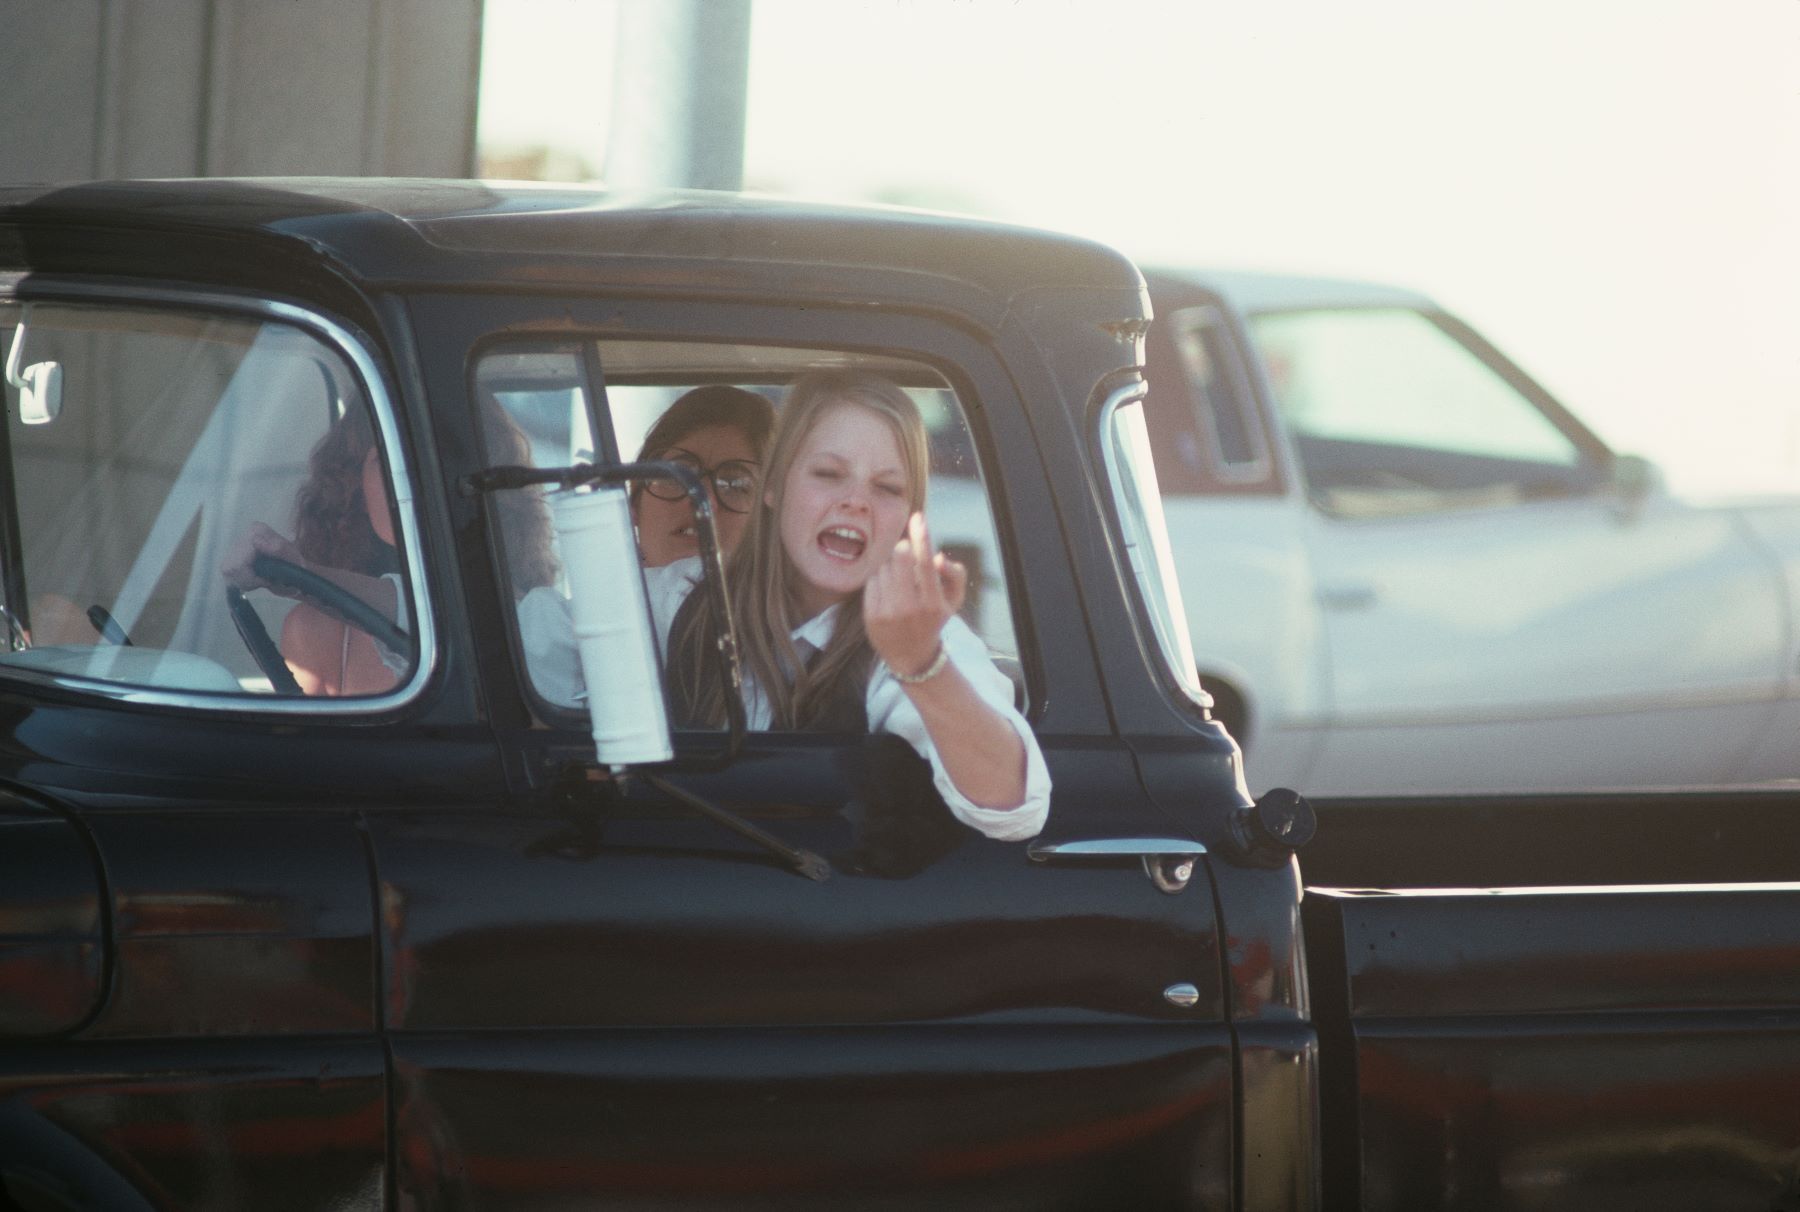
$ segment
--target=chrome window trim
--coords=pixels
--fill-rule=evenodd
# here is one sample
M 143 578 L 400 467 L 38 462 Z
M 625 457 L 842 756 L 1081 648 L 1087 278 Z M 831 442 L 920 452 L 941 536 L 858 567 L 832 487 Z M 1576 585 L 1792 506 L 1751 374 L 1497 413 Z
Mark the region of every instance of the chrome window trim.
M 1139 378 L 1112 390 L 1097 412 L 1097 436 L 1107 479 L 1112 517 L 1126 566 L 1120 570 L 1131 586 L 1139 626 L 1149 625 L 1150 634 L 1146 652 L 1154 655 L 1189 704 L 1210 709 L 1214 701 L 1201 685 L 1180 584 L 1175 572 L 1172 548 L 1161 508 L 1161 497 L 1152 462 L 1130 477 L 1134 484 L 1155 494 L 1149 506 L 1156 512 L 1149 533 L 1139 536 L 1151 549 L 1132 543 L 1132 524 L 1125 515 L 1127 503 L 1123 498 L 1125 480 L 1113 439 L 1114 419 L 1119 409 L 1131 404 L 1143 405 L 1148 385 Z M 1159 607 L 1149 598 L 1152 588 L 1159 589 L 1172 633 L 1165 635 L 1165 626 L 1158 622 Z M 1155 563 L 1154 569 L 1143 562 L 1147 558 Z
M 1238 463 L 1225 459 L 1215 411 L 1195 401 L 1196 422 L 1206 425 L 1210 439 L 1209 461 L 1215 476 L 1226 484 L 1251 484 L 1269 480 L 1274 466 L 1266 427 L 1240 344 L 1229 330 L 1224 312 L 1216 305 L 1206 304 L 1177 310 L 1168 317 L 1173 341 L 1185 378 L 1188 374 L 1181 343 L 1202 328 L 1216 329 L 1226 338 L 1218 343 L 1223 352 L 1221 371 L 1229 380 L 1230 395 L 1253 450 L 1251 458 Z
M 437 667 L 438 657 L 434 617 L 426 589 L 429 579 L 416 511 L 413 481 L 391 400 L 374 358 L 347 328 L 322 315 L 292 303 L 204 290 L 61 280 L 38 274 L 0 273 L 0 303 L 53 301 L 160 305 L 273 320 L 306 332 L 343 357 L 362 381 L 387 463 L 411 592 L 412 625 L 419 656 L 411 677 L 383 695 L 345 699 L 326 697 L 281 698 L 250 693 L 181 691 L 121 684 L 0 665 L 0 678 L 73 690 L 114 701 L 236 714 L 314 717 L 366 716 L 390 712 L 418 698 Z

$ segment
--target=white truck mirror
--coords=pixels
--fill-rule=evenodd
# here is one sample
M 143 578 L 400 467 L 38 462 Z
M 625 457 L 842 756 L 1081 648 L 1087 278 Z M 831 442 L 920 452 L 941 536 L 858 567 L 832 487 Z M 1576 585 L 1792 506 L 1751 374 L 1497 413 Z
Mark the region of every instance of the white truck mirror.
M 566 560 L 572 622 L 587 696 L 586 704 L 598 761 L 616 771 L 629 766 L 671 760 L 673 753 L 657 648 L 634 533 L 627 489 L 617 484 L 551 493 L 553 523 L 562 552 L 581 552 L 581 558 Z
M 605 466 L 583 465 L 545 469 L 527 466 L 494 466 L 465 477 L 462 488 L 471 495 L 545 485 L 561 490 L 550 493 L 553 524 L 564 556 L 579 552 L 582 558 L 566 560 L 571 617 L 598 761 L 620 774 L 630 767 L 671 761 L 674 753 L 661 672 L 659 642 L 652 624 L 626 485 L 638 480 L 662 477 L 679 483 L 692 502 L 704 575 L 697 592 L 708 593 L 721 624 L 713 651 L 726 694 L 727 733 L 723 749 L 711 755 L 687 755 L 719 767 L 733 760 L 741 747 L 746 726 L 735 632 L 713 520 L 710 496 L 698 474 L 684 465 L 656 461 Z M 740 821 L 733 828 L 763 841 L 760 832 Z

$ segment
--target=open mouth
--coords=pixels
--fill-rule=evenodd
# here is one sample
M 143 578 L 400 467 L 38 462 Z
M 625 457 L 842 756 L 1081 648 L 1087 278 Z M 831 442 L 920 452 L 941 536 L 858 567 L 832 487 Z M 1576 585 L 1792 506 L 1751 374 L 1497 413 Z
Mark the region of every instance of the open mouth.
M 830 527 L 820 533 L 817 540 L 818 547 L 829 558 L 846 563 L 853 562 L 861 557 L 867 546 L 867 535 L 855 528 L 846 526 Z

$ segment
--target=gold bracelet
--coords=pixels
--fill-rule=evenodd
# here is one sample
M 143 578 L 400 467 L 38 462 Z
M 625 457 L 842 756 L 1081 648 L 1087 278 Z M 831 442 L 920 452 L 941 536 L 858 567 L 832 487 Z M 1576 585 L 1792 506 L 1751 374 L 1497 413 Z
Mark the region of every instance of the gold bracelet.
M 914 674 L 904 674 L 889 666 L 889 671 L 896 681 L 904 685 L 915 685 L 926 682 L 941 673 L 949 662 L 947 649 L 940 639 L 936 653 L 932 661 L 921 672 Z

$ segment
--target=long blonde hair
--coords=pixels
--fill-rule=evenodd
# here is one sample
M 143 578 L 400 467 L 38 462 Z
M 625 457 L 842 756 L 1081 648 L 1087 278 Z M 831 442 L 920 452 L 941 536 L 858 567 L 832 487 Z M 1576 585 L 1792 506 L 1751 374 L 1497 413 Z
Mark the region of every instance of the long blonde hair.
M 727 566 L 727 583 L 745 671 L 756 681 L 771 709 L 773 729 L 786 730 L 811 728 L 835 704 L 851 693 L 860 704 L 875 659 L 863 625 L 860 590 L 842 604 L 832 638 L 809 668 L 799 659 L 791 632 L 806 619 L 796 617 L 794 591 L 797 574 L 780 539 L 780 518 L 787 479 L 805 439 L 826 414 L 843 404 L 866 408 L 890 425 L 902 457 L 910 512 L 925 508 L 929 469 L 926 431 L 916 405 L 900 386 L 880 375 L 856 371 L 816 371 L 802 376 L 790 386 L 779 414 L 758 493 L 743 540 Z M 685 706 L 690 724 L 721 728 L 725 721 L 725 687 L 709 655 L 719 626 L 709 601 L 698 594 L 691 607 L 681 611 L 670 638 L 670 678 L 676 704 Z

